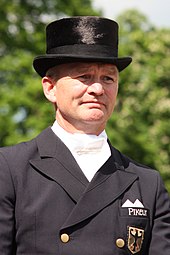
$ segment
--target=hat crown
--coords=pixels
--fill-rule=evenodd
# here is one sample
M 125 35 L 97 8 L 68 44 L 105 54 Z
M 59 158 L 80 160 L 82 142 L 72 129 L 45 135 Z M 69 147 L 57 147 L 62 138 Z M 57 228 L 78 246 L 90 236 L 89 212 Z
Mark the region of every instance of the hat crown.
M 129 65 L 132 61 L 131 57 L 118 58 L 118 24 L 114 21 L 106 18 L 93 16 L 74 16 L 74 17 L 57 20 L 49 24 L 46 29 L 46 54 L 36 57 L 33 62 L 34 69 L 40 74 L 41 77 L 45 76 L 48 69 L 57 65 L 65 63 L 76 62 L 101 62 L 115 64 L 120 72 Z
M 86 16 L 88 17 L 81 16 L 83 17 L 64 18 L 60 20 L 55 21 L 49 24 L 46 29 L 46 38 L 47 48 L 46 53 L 48 54 L 53 53 L 53 49 L 61 46 L 76 45 L 82 45 L 80 44 L 89 45 L 103 45 L 112 47 L 114 50 L 118 49 L 118 24 L 114 21 L 104 18 L 92 16 Z

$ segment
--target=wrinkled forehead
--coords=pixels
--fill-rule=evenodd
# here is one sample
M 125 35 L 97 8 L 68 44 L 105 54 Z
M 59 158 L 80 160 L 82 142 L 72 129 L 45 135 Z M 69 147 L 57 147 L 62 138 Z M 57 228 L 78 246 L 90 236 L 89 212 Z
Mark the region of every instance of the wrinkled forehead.
M 56 71 L 58 71 L 60 73 L 68 73 L 68 74 L 76 72 L 77 73 L 86 72 L 95 70 L 99 70 L 105 72 L 116 74 L 118 73 L 117 67 L 113 64 L 108 63 L 96 62 L 88 63 L 90 62 L 77 62 L 75 63 L 68 63 L 59 65 L 56 67 Z

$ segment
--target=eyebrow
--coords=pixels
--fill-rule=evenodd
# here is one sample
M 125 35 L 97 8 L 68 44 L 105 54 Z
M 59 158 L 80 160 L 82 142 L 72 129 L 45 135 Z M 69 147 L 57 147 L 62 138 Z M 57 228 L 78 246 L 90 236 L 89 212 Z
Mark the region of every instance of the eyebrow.
M 80 73 L 90 71 L 90 68 L 91 70 L 92 66 L 87 66 L 85 62 L 84 65 L 82 62 L 80 66 L 77 66 L 77 63 L 73 63 L 72 65 L 72 69 L 70 70 L 70 74 L 74 74 L 75 70 L 77 74 L 82 74 Z M 103 69 L 104 70 L 108 71 L 109 74 L 115 74 L 117 73 L 117 69 L 116 66 L 105 66 L 104 64 L 100 63 L 99 64 Z
M 84 70 L 85 69 L 86 70 L 90 68 L 91 68 L 91 64 L 90 66 L 86 63 L 73 63 L 71 64 L 73 71 L 74 69 L 78 70 L 81 69 L 79 70 L 83 69 Z

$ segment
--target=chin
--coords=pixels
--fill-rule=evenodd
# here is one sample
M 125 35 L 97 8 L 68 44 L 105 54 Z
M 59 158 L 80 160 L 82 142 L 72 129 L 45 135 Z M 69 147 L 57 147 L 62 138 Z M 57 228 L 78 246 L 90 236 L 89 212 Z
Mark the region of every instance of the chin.
M 85 122 L 89 123 L 93 124 L 91 123 L 97 123 L 95 124 L 99 123 L 103 123 L 104 121 L 104 120 L 103 116 L 98 117 L 100 116 L 97 117 L 95 116 L 96 117 L 92 116 L 90 117 L 85 119 Z
M 90 113 L 86 115 L 88 116 L 87 117 L 90 121 L 90 119 L 93 120 L 99 120 L 104 118 L 105 117 L 105 113 L 102 111 L 98 109 L 92 109 Z

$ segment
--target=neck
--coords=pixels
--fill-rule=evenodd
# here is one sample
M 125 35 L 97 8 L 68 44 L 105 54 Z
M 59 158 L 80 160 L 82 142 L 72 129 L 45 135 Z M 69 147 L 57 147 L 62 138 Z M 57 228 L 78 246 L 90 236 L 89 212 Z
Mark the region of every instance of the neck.
M 61 118 L 57 116 L 56 115 L 56 119 L 59 125 L 66 131 L 73 134 L 74 133 L 80 133 L 84 134 L 97 135 L 97 136 L 105 129 L 105 125 L 102 124 L 97 122 L 90 122 L 85 121 L 82 123 L 78 122 L 73 124 L 72 123 L 71 121 L 67 121 L 66 119 Z

